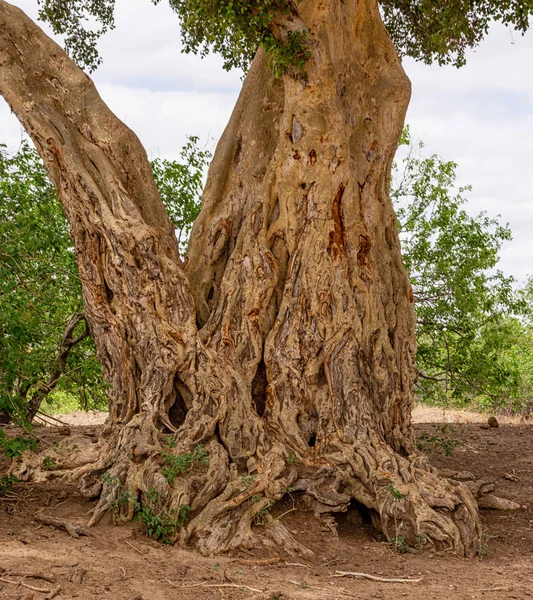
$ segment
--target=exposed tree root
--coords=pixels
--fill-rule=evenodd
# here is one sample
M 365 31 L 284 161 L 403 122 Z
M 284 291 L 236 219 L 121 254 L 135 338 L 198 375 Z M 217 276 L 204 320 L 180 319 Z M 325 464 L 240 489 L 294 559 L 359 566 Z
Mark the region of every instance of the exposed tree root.
M 317 467 L 315 451 L 294 464 L 283 447 L 275 443 L 262 457 L 248 462 L 254 467 L 249 471 L 239 471 L 221 442 L 213 439 L 203 442 L 202 449 L 207 455 L 206 464 L 192 466 L 170 480 L 164 473 L 173 457 L 191 455 L 196 445 L 184 446 L 179 434 L 165 436 L 150 425 L 150 420 L 135 419 L 125 428 L 116 428 L 116 443 L 109 432 L 96 444 L 80 437 L 61 442 L 55 471 L 43 469 L 43 456 L 26 453 L 14 469 L 18 477 L 42 480 L 65 476 L 70 480 L 82 480 L 81 490 L 88 496 L 100 498 L 89 523 L 95 525 L 106 511 L 112 511 L 116 522 L 132 520 L 138 504 L 145 503 L 148 494 L 155 489 L 165 510 L 178 512 L 183 505 L 190 507 L 190 517 L 179 533 L 179 542 L 184 545 L 192 543 L 201 553 L 211 555 L 232 550 L 266 547 L 311 559 L 314 553 L 303 547 L 269 511 L 284 495 L 301 493 L 309 498 L 317 517 L 329 519 L 334 530 L 333 514 L 347 510 L 350 501 L 355 500 L 370 509 L 375 524 L 390 539 L 404 538 L 406 544 L 441 550 L 450 549 L 470 557 L 478 548 L 479 532 L 476 503 L 469 489 L 462 483 L 438 477 L 429 467 L 423 456 L 401 457 L 374 434 L 357 444 L 329 443 L 329 452 L 322 455 Z

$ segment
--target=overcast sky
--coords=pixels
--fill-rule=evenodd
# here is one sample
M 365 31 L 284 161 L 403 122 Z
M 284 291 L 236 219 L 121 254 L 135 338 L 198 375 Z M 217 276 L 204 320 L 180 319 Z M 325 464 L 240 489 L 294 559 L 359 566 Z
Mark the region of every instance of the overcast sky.
M 436 153 L 459 164 L 460 184 L 472 184 L 468 210 L 473 213 L 484 210 L 510 224 L 514 239 L 503 248 L 501 269 L 523 281 L 533 270 L 533 30 L 523 37 L 497 25 L 477 50 L 469 54 L 467 66 L 462 69 L 431 67 L 407 61 L 405 67 L 414 88 L 407 120 L 415 137 L 423 137 L 428 153 Z M 181 53 L 177 20 L 164 1 L 155 8 L 148 0 L 116 0 L 116 28 L 100 41 L 99 48 L 104 62 L 94 76 L 99 91 L 112 110 L 137 133 L 151 157 L 177 158 L 186 135 L 198 135 L 204 143 L 214 146 L 227 122 L 241 85 L 240 72 L 223 72 L 219 57 L 212 56 L 202 59 Z M 5 102 L 0 97 L 0 140 L 14 150 L 18 147 L 22 134 L 18 121 L 11 115 Z M 35 18 L 36 0 L 10 0 Z

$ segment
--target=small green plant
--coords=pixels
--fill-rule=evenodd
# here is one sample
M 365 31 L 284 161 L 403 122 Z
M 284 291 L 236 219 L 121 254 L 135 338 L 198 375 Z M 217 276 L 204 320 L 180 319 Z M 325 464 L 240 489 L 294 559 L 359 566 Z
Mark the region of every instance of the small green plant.
M 393 546 L 394 550 L 399 553 L 402 554 L 412 551 L 412 548 L 410 548 L 405 537 L 401 536 L 397 536 L 390 539 L 389 543 Z
M 409 547 L 404 536 L 399 535 L 399 531 L 402 527 L 398 525 L 397 519 L 400 508 L 399 507 L 399 503 L 405 498 L 404 494 L 390 483 L 387 489 L 392 500 L 393 504 L 394 529 L 396 536 L 390 539 L 390 543 L 395 548 L 396 552 L 403 553 L 407 552 Z
M 201 447 L 201 445 L 197 445 L 192 452 L 176 455 L 174 455 L 171 451 L 176 445 L 175 441 L 171 438 L 167 438 L 167 449 L 162 450 L 162 453 L 165 463 L 161 471 L 169 484 L 172 484 L 178 476 L 190 470 L 196 465 L 202 465 L 207 466 L 209 463 L 208 452 Z
M 255 525 L 265 525 L 265 518 L 268 513 L 275 503 L 273 500 L 268 500 L 268 502 L 259 510 L 254 519 Z M 259 501 L 262 499 L 261 497 Z
M 459 439 L 457 430 L 452 426 L 448 424 L 434 424 L 435 434 L 431 435 L 426 433 L 421 434 L 417 441 L 417 447 L 424 452 L 435 451 L 444 451 L 446 456 L 451 456 L 456 447 L 457 447 L 462 443 Z
M 110 509 L 113 514 L 113 522 L 116 524 L 124 508 L 127 508 L 127 513 L 132 508 L 134 513 L 138 507 L 138 500 L 136 496 L 132 493 L 126 490 L 122 490 L 118 495 L 116 500 L 112 503 Z
M 48 455 L 43 459 L 42 463 L 44 468 L 47 469 L 52 469 L 56 467 L 57 463 L 56 459 Z
M 388 487 L 388 490 L 394 502 L 398 502 L 403 499 L 406 496 L 393 486 L 392 482 Z
M 141 507 L 137 502 L 136 511 L 136 517 L 140 520 L 144 527 L 147 535 L 164 544 L 171 544 L 175 541 L 178 529 L 185 524 L 187 517 L 187 513 L 192 509 L 187 505 L 180 506 L 177 511 L 173 509 L 167 510 L 162 501 L 162 493 L 155 489 L 149 489 L 146 493 L 145 498 L 145 502 Z
M 18 436 L 11 438 L 7 438 L 4 432 L 0 430 L 0 446 L 4 455 L 8 458 L 20 457 L 24 451 L 29 450 L 33 452 L 37 450 L 37 442 L 35 438 L 30 437 Z
M 287 463 L 291 465 L 296 463 L 297 461 L 296 455 L 295 452 L 290 452 L 287 459 Z
M 10 474 L 6 474 L 8 475 L 3 475 L 0 479 L 0 496 L 4 495 L 9 492 L 14 484 L 18 483 L 18 479 L 14 476 Z
M 475 553 L 481 558 L 486 557 L 489 551 L 489 540 L 494 538 L 497 536 L 490 535 L 487 529 L 482 529 L 480 537 L 480 543 L 479 547 Z

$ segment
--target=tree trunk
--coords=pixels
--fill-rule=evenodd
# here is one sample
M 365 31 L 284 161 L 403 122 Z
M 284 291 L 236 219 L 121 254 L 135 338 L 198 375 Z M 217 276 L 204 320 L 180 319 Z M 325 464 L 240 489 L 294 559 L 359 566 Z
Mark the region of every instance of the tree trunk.
M 265 527 L 251 527 L 288 489 L 308 497 L 318 515 L 334 528 L 333 512 L 345 511 L 352 500 L 364 505 L 389 539 L 402 537 L 413 545 L 424 538 L 428 546 L 470 555 L 478 548 L 480 530 L 475 499 L 464 485 L 438 477 L 414 445 L 411 423 L 415 355 L 413 296 L 402 262 L 395 218 L 388 194 L 390 170 L 411 90 L 373 0 L 297 3 L 299 14 L 279 24 L 281 33 L 289 29 L 307 30 L 311 53 L 305 76 L 274 78 L 259 51 L 211 166 L 200 215 L 194 227 L 187 257 L 181 264 L 172 229 L 153 184 L 146 157 L 136 137 L 108 111 L 89 80 L 21 11 L 0 0 L 0 90 L 35 142 L 53 180 L 71 226 L 84 291 L 85 311 L 107 377 L 111 380 L 110 416 L 98 445 L 78 454 L 63 450 L 54 470 L 42 471 L 38 459 L 24 458 L 18 476 L 50 477 L 66 470 L 87 495 L 101 495 L 93 522 L 126 490 L 146 504 L 153 488 L 168 509 L 191 508 L 190 519 L 180 532 L 181 542 L 193 541 L 202 552 L 211 553 L 260 543 L 304 551 L 278 521 L 268 519 Z M 209 464 L 170 476 L 178 456 L 192 458 L 197 443 L 207 451 Z M 132 518 L 133 505 L 121 515 Z

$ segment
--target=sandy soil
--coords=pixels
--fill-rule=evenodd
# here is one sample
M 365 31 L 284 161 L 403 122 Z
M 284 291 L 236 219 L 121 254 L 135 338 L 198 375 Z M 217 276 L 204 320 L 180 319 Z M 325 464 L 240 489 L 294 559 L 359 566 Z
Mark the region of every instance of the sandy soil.
M 416 405 L 413 411 L 413 423 L 481 423 L 486 422 L 489 415 L 475 412 L 460 410 L 445 409 L 423 405 Z M 75 411 L 64 415 L 54 415 L 53 418 L 71 426 L 98 425 L 103 424 L 107 417 L 108 413 L 101 411 Z M 498 416 L 499 422 L 503 424 L 533 424 L 533 420 L 514 416 Z
M 75 489 L 56 481 L 45 485 L 19 484 L 8 494 L 0 498 L 0 599 L 45 600 L 48 590 L 61 589 L 56 598 L 87 600 L 113 599 L 120 600 L 292 600 L 327 599 L 394 600 L 405 598 L 416 600 L 517 599 L 533 599 L 533 425 L 502 425 L 496 429 L 483 429 L 477 424 L 452 425 L 443 429 L 431 424 L 416 425 L 417 433 L 438 467 L 471 471 L 480 477 L 497 481 L 498 494 L 521 503 L 523 509 L 512 512 L 483 511 L 484 543 L 482 555 L 470 560 L 420 550 L 413 553 L 400 554 L 368 523 L 361 523 L 355 510 L 339 517 L 338 537 L 324 531 L 312 515 L 296 502 L 296 512 L 291 498 L 273 508 L 273 516 L 281 516 L 283 521 L 316 556 L 311 562 L 296 556 L 278 556 L 271 552 L 258 557 L 244 554 L 208 558 L 178 547 L 163 546 L 144 536 L 139 522 L 115 528 L 109 520 L 90 530 L 88 536 L 70 537 L 67 532 L 36 523 L 33 518 L 39 513 L 64 519 L 75 524 L 84 525 L 93 503 L 81 498 Z M 337 571 L 357 571 L 379 577 L 422 579 L 412 583 L 387 583 L 355 578 L 335 577 Z M 50 443 L 60 434 L 60 429 L 44 428 L 38 432 Z M 455 445 L 452 456 L 446 456 L 445 449 Z M 0 466 L 0 474 L 9 466 L 5 460 Z

